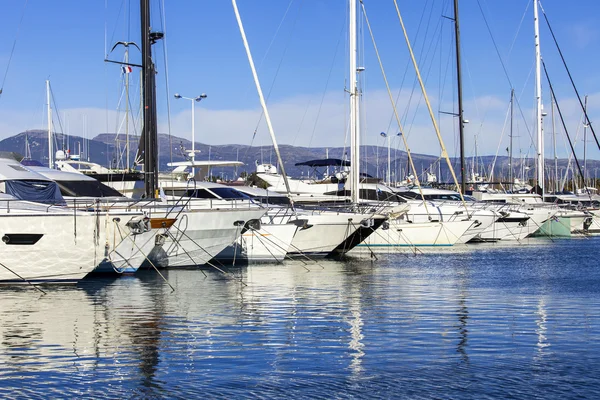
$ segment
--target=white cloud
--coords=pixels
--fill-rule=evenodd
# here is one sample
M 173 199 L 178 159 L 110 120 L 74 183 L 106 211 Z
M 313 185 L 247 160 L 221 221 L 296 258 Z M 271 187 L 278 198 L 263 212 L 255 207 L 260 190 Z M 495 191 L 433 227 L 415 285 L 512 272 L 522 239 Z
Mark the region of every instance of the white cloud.
M 323 146 L 336 147 L 344 146 L 348 121 L 347 112 L 347 100 L 343 94 L 330 92 L 326 95 L 321 106 L 321 96 L 293 96 L 271 104 L 269 108 L 278 142 L 282 144 L 319 147 Z M 505 149 L 508 145 L 508 128 L 505 124 L 508 107 L 507 100 L 492 96 L 483 96 L 465 102 L 466 117 L 470 122 L 466 126 L 466 139 L 465 148 L 468 154 L 474 154 L 474 136 L 478 136 L 478 153 L 483 156 L 498 153 L 505 156 Z M 196 141 L 213 145 L 226 144 L 251 144 L 253 134 L 261 115 L 259 105 L 251 109 L 208 109 L 196 106 Z M 424 102 L 413 100 L 409 107 L 408 97 L 404 96 L 400 99 L 398 110 L 404 124 L 403 129 L 412 152 L 437 155 L 441 151 Z M 384 130 L 393 136 L 398 130 L 387 93 L 381 90 L 368 92 L 364 98 L 363 143 L 384 146 L 387 142 L 378 134 Z M 83 136 L 83 119 L 87 119 L 87 136 L 92 137 L 100 133 L 116 131 L 118 126 L 117 111 L 92 108 L 65 109 L 61 114 L 64 133 Z M 46 128 L 43 108 L 36 112 L 17 112 L 0 109 L 0 137 L 7 137 L 28 129 Z M 455 116 L 440 115 L 435 113 L 448 151 L 451 156 L 458 154 L 458 132 Z M 172 115 L 171 122 L 171 134 L 191 140 L 191 121 L 189 109 Z M 571 130 L 575 131 L 582 114 L 576 98 L 562 100 L 561 107 Z M 531 141 L 522 119 L 517 114 L 515 126 L 519 138 L 515 140 L 515 155 L 519 148 L 526 153 Z M 258 127 L 254 145 L 271 145 L 271 140 L 263 117 Z M 598 114 L 600 102 L 600 92 L 589 96 L 589 115 Z M 433 103 L 433 110 L 451 111 L 455 105 L 449 103 L 440 105 Z M 159 126 L 161 132 L 168 132 L 167 117 L 161 114 Z M 523 114 L 528 118 L 533 115 L 531 110 L 523 110 Z M 533 135 L 533 124 L 528 120 L 529 129 Z M 546 132 L 551 132 L 547 125 Z M 401 142 L 396 139 L 393 144 Z

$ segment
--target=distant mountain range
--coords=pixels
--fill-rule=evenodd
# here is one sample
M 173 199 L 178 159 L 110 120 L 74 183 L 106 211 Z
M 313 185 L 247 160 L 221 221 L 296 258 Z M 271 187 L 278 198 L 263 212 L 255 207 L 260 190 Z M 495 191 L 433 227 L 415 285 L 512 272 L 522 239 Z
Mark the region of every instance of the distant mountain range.
M 85 139 L 79 136 L 55 135 L 55 149 L 69 149 L 71 154 L 78 154 L 81 148 L 83 159 L 93 162 L 106 166 L 122 167 L 126 164 L 125 137 L 110 133 L 102 133 L 91 139 Z M 214 168 L 211 174 L 229 179 L 233 179 L 242 172 L 254 173 L 256 162 L 278 164 L 272 146 L 222 145 L 210 145 L 196 142 L 195 148 L 201 152 L 195 156 L 197 160 L 214 160 L 241 161 L 246 165 L 235 171 L 232 167 L 224 168 Z M 302 177 L 312 172 L 306 167 L 296 167 L 295 164 L 303 161 L 326 158 L 342 158 L 350 150 L 340 147 L 331 148 L 317 147 L 310 148 L 286 145 L 279 145 L 287 174 L 294 177 Z M 16 152 L 25 155 L 27 142 L 31 158 L 44 163 L 48 163 L 48 147 L 47 130 L 30 130 L 0 141 L 0 151 Z M 159 133 L 159 170 L 168 170 L 167 162 L 185 161 L 184 152 L 191 150 L 191 140 Z M 361 147 L 361 158 L 364 163 L 360 170 L 374 176 L 385 178 L 387 169 L 387 147 L 366 145 Z M 436 156 L 412 153 L 415 168 L 421 173 L 431 167 L 436 174 L 442 173 L 440 181 L 451 182 L 451 177 L 446 162 Z M 395 170 L 399 181 L 407 174 L 407 152 L 391 149 L 391 174 L 393 180 Z M 533 159 L 513 159 L 515 175 L 520 177 L 523 170 L 527 171 L 529 178 L 533 177 L 535 163 Z M 494 176 L 504 179 L 508 176 L 509 157 L 498 156 L 494 165 Z M 477 157 L 479 170 L 488 170 L 494 162 L 494 156 Z M 593 178 L 600 167 L 600 162 L 595 160 L 587 160 L 588 177 Z M 130 159 L 133 163 L 139 138 L 134 137 L 130 139 Z M 558 159 L 559 170 L 566 170 L 567 159 Z M 554 161 L 546 159 L 546 168 L 554 172 Z M 451 161 L 458 174 L 459 161 L 452 157 Z M 471 170 L 472 158 L 467 159 L 467 171 Z M 572 161 L 572 169 L 576 167 Z

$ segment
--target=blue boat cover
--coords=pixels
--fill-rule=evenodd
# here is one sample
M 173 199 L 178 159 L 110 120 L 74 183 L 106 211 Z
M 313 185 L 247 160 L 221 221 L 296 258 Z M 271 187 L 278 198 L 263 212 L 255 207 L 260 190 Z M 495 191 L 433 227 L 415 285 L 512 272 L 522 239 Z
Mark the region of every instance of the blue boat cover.
M 62 197 L 60 189 L 56 182 L 50 181 L 20 180 L 6 180 L 5 182 L 6 194 L 12 195 L 18 199 L 23 200 L 43 203 L 48 204 L 65 204 L 64 198 Z
M 326 159 L 320 159 L 307 161 L 295 164 L 295 166 L 305 166 L 314 167 L 335 166 L 350 166 L 350 162 L 346 160 L 337 159 L 333 158 L 328 158 Z

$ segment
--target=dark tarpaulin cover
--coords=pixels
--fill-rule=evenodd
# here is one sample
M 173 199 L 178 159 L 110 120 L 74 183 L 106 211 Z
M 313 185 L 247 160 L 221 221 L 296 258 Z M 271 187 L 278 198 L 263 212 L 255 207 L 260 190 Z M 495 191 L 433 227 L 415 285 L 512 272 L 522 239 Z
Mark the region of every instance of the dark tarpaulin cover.
M 337 159 L 331 158 L 321 159 L 313 160 L 297 163 L 294 165 L 296 166 L 322 167 L 323 166 L 350 166 L 350 162 L 346 160 Z
M 22 200 L 51 204 L 64 204 L 65 202 L 61 194 L 59 186 L 55 182 L 47 181 L 23 180 L 5 180 L 6 193 Z

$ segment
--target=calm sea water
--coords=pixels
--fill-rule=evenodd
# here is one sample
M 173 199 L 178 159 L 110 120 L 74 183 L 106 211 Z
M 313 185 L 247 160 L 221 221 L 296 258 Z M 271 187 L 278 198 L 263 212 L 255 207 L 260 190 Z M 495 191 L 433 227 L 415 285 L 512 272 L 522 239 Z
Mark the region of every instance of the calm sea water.
M 414 256 L 393 251 L 372 262 L 365 253 L 343 262 L 323 261 L 316 264 L 291 263 L 230 268 L 235 278 L 215 271 L 176 270 L 163 273 L 175 292 L 154 272 L 148 271 L 130 277 L 88 280 L 77 286 L 48 288 L 46 296 L 26 287 L 0 287 L 0 397 L 51 397 L 188 398 L 192 397 L 255 398 L 489 398 L 600 398 L 600 269 L 598 263 L 600 238 L 533 242 L 528 245 L 476 246 Z

